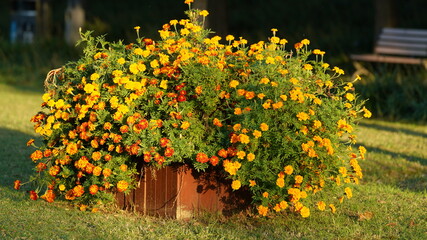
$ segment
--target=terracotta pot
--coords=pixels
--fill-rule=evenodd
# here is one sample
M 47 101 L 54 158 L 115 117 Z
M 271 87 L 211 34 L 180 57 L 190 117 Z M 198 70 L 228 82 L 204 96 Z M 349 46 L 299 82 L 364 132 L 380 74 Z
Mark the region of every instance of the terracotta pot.
M 146 167 L 142 168 L 141 174 L 138 178 L 138 187 L 128 195 L 119 192 L 116 196 L 119 207 L 140 212 L 144 214 L 155 216 L 170 217 L 180 219 L 189 218 L 203 212 L 220 212 L 225 215 L 246 210 L 249 206 L 251 201 L 251 196 L 248 190 L 242 189 L 235 191 L 231 190 L 231 181 L 224 178 L 218 170 L 209 170 L 205 172 L 198 172 L 190 168 L 186 165 L 168 166 L 161 169 Z

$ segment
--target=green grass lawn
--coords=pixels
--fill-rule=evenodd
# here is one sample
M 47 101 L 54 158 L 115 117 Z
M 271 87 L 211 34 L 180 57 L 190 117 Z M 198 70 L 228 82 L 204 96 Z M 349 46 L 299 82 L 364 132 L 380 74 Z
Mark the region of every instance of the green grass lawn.
M 29 120 L 40 108 L 42 92 L 18 88 L 0 84 L 0 239 L 427 239 L 427 126 L 403 123 L 374 120 L 363 121 L 359 128 L 359 142 L 368 149 L 367 159 L 360 163 L 365 170 L 362 184 L 356 187 L 353 192 L 354 197 L 340 206 L 335 214 L 313 210 L 310 217 L 306 219 L 292 215 L 285 215 L 270 219 L 252 217 L 248 218 L 238 215 L 227 218 L 207 215 L 197 218 L 184 221 L 168 219 L 160 219 L 119 211 L 91 213 L 77 210 L 60 201 L 50 204 L 43 201 L 29 201 L 26 185 L 21 191 L 13 190 L 13 183 L 15 179 L 27 180 L 32 171 L 32 163 L 28 156 L 33 150 L 24 146 L 28 139 L 36 137 L 32 130 L 32 126 Z

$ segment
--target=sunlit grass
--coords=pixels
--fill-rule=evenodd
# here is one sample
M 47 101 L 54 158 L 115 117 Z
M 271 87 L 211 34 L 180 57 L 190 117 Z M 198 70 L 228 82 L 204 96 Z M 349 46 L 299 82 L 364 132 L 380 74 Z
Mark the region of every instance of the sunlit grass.
M 36 137 L 32 130 L 32 126 L 29 120 L 39 109 L 42 92 L 25 90 L 0 84 L 0 239 L 161 239 L 424 239 L 427 235 L 427 215 L 426 211 L 427 197 L 427 129 L 425 125 L 419 125 L 372 120 L 361 122 L 358 142 L 368 148 L 367 160 L 359 162 L 365 170 L 363 182 L 353 190 L 354 197 L 338 206 L 337 213 L 321 212 L 312 207 L 311 216 L 307 219 L 294 215 L 285 215 L 270 219 L 239 215 L 228 218 L 206 214 L 198 218 L 187 220 L 160 219 L 114 210 L 96 213 L 82 212 L 61 201 L 50 204 L 43 201 L 29 201 L 26 185 L 21 191 L 12 190 L 14 179 L 28 180 L 33 165 L 28 156 L 33 150 L 25 146 L 26 140 Z

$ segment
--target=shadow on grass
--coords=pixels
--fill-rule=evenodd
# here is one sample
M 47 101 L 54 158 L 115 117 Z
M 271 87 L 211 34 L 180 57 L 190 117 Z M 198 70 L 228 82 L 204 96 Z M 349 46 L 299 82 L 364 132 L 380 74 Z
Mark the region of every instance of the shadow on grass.
M 397 158 L 403 158 L 409 161 L 413 162 L 417 162 L 423 165 L 427 166 L 427 158 L 420 157 L 414 156 L 407 154 L 397 153 L 377 147 L 373 147 L 364 145 L 366 148 L 368 152 L 374 152 L 383 154 L 388 155 L 392 158 L 394 159 Z
M 0 127 L 0 185 L 6 187 L 13 188 L 13 182 L 18 179 L 23 182 L 27 181 L 32 173 L 33 164 L 28 156 L 34 151 L 34 148 L 26 146 L 26 142 L 30 139 L 35 137 L 18 131 L 7 129 Z
M 371 123 L 373 122 L 368 123 L 364 122 L 360 122 L 359 125 L 363 127 L 372 128 L 379 130 L 391 132 L 396 133 L 403 133 L 409 135 L 420 137 L 427 138 L 427 133 L 423 133 L 403 128 L 392 127 L 384 126 L 379 124 Z

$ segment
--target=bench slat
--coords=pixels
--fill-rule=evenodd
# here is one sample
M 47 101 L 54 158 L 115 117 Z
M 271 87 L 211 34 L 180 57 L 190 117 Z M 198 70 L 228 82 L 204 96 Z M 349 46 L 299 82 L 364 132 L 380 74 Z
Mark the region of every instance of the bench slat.
M 381 41 L 390 41 L 399 42 L 418 43 L 427 43 L 427 37 L 415 37 L 408 35 L 407 36 L 403 35 L 397 35 L 393 36 L 387 35 L 381 35 L 379 39 Z
M 393 28 L 384 28 L 383 27 L 382 34 L 388 34 L 407 35 L 413 35 L 421 37 L 427 37 L 427 30 L 419 29 L 411 29 Z
M 376 47 L 375 49 L 375 53 L 380 54 L 385 54 L 409 56 L 415 56 L 422 57 L 427 56 L 427 51 L 425 50 L 417 50 L 400 48 L 384 47 Z
M 418 49 L 422 50 L 427 49 L 427 43 L 423 44 L 424 43 L 411 43 L 396 41 L 389 41 L 379 40 L 377 44 L 377 46 L 392 47 L 400 48 L 413 49 Z

